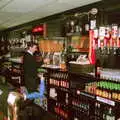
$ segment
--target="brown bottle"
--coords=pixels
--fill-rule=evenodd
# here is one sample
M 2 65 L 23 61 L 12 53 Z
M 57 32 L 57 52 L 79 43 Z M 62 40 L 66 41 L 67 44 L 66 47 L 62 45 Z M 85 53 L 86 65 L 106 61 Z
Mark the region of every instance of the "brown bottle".
M 96 60 L 95 69 L 95 77 L 99 79 L 100 77 L 101 67 L 100 60 L 98 59 Z

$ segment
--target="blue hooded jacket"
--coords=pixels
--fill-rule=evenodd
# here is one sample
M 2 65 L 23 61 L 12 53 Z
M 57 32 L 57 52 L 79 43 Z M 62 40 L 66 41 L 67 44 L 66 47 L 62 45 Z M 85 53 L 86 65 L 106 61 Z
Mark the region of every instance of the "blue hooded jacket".
M 43 98 L 44 97 L 45 87 L 45 80 L 42 80 L 45 78 L 42 78 L 41 81 L 41 83 L 39 87 L 39 92 L 35 92 L 28 94 L 26 94 L 26 98 L 32 100 L 32 99 Z

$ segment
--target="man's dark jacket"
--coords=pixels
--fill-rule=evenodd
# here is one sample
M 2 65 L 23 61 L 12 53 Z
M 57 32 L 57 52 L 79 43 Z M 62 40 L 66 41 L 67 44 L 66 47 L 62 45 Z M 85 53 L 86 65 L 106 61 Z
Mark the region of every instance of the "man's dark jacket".
M 38 87 L 39 83 L 37 76 L 37 63 L 34 55 L 29 54 L 31 53 L 25 52 L 23 60 L 23 64 L 24 76 L 24 82 L 25 86 L 28 90 L 29 91 L 31 92 L 36 91 L 37 87 Z

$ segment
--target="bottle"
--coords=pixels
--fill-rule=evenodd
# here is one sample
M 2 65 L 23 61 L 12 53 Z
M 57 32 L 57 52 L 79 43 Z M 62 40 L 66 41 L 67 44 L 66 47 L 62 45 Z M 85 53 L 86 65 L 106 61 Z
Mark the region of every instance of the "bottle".
M 113 112 L 111 106 L 106 114 L 105 119 L 106 120 L 115 120 L 115 116 Z
M 100 103 L 96 102 L 95 105 L 95 114 L 96 116 L 100 116 L 100 111 L 101 107 Z
M 101 68 L 100 60 L 98 59 L 96 60 L 95 69 L 95 76 L 96 78 L 100 78 Z
M 66 47 L 63 52 L 62 50 L 60 62 L 60 68 L 64 70 L 66 69 Z

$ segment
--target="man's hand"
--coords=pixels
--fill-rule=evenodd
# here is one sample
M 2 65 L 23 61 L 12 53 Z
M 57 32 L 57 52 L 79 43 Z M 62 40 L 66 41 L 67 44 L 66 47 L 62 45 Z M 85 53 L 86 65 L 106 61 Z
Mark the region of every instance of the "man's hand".
M 37 75 L 40 79 L 42 76 L 39 72 Z

